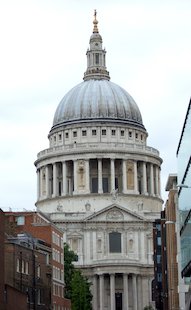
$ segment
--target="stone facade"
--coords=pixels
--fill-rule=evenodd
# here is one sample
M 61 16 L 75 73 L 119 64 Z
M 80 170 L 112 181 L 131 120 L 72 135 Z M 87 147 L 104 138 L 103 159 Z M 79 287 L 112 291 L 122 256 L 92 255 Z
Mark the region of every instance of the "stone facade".
M 110 77 L 105 65 L 105 49 L 102 49 L 102 39 L 98 31 L 95 13 L 93 34 L 90 39 L 90 48 L 87 53 L 87 69 L 84 75 L 84 82 L 76 86 L 63 98 L 56 111 L 53 124 L 49 134 L 49 148 L 40 152 L 35 163 L 37 171 L 37 183 L 38 195 L 36 204 L 37 209 L 48 214 L 55 224 L 64 231 L 65 240 L 78 255 L 78 262 L 75 263 L 77 268 L 81 268 L 92 282 L 93 310 L 140 310 L 152 303 L 151 292 L 151 284 L 153 277 L 153 267 L 152 224 L 155 219 L 159 217 L 162 205 L 160 189 L 160 169 L 162 161 L 157 150 L 147 145 L 147 138 L 148 134 L 142 122 L 142 118 L 138 107 L 130 95 L 119 86 L 109 81 Z

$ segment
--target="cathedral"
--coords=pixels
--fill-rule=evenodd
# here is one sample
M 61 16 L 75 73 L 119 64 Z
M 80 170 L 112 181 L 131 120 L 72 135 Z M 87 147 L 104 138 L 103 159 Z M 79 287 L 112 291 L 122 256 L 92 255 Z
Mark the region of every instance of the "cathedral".
M 53 124 L 48 136 L 50 147 L 38 153 L 36 162 L 38 195 L 36 204 L 37 210 L 47 214 L 64 233 L 65 241 L 78 256 L 78 260 L 75 264 L 76 268 L 80 268 L 92 283 L 91 287 L 93 296 L 92 305 L 94 310 L 143 310 L 145 306 L 152 305 L 152 282 L 154 273 L 153 264 L 152 224 L 155 219 L 160 217 L 162 202 L 160 190 L 160 169 L 162 161 L 157 150 L 147 145 L 148 134 L 144 126 L 141 113 L 137 104 L 125 89 L 110 81 L 110 76 L 106 66 L 106 51 L 102 46 L 102 38 L 99 32 L 97 16 L 95 11 L 93 23 L 93 32 L 90 38 L 87 54 L 87 67 L 82 82 L 71 89 L 63 98 L 56 109 L 53 120 Z

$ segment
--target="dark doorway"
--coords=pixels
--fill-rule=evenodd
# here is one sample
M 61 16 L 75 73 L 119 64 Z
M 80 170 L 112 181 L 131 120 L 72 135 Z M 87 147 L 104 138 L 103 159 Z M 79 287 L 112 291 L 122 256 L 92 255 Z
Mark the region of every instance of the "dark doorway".
M 115 295 L 116 309 L 117 310 L 122 310 L 122 293 L 116 293 Z

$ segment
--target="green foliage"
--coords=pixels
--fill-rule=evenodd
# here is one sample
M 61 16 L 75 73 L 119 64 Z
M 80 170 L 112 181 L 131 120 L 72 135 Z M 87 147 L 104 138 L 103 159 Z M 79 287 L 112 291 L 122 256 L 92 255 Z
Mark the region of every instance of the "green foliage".
M 71 300 L 72 304 L 72 310 L 91 310 L 92 308 L 91 304 L 92 296 L 90 290 L 90 284 L 87 279 L 88 278 L 83 277 L 80 270 L 75 270 L 72 277 L 71 288 L 72 286 L 72 296 Z
M 71 286 L 71 282 L 74 271 L 73 261 L 77 261 L 77 256 L 74 252 L 69 249 L 69 245 L 65 243 L 64 246 L 64 272 L 65 290 L 65 297 L 69 299 L 71 299 L 71 290 L 72 292 Z
M 90 291 L 90 284 L 87 279 L 82 274 L 80 270 L 76 270 L 74 267 L 73 262 L 78 260 L 78 258 L 76 254 L 71 250 L 70 249 L 68 244 L 64 244 L 64 265 L 65 271 L 64 269 L 65 291 L 65 297 L 69 299 L 71 299 L 72 306 L 72 310 L 92 310 L 91 302 L 92 298 L 91 292 Z
M 144 306 L 144 310 L 154 310 L 152 306 L 150 305 L 145 307 Z

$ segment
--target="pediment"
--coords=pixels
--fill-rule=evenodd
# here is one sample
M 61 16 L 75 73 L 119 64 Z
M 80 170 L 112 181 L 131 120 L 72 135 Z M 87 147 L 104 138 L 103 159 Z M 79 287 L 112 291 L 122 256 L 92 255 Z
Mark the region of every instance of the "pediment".
M 113 221 L 117 222 L 116 221 L 122 222 L 120 221 L 130 221 L 128 222 L 137 221 L 146 221 L 146 219 L 138 214 L 138 213 L 132 211 L 128 209 L 116 204 L 113 204 L 97 212 L 90 215 L 86 218 L 85 217 L 84 221 L 92 222 L 91 221 Z

